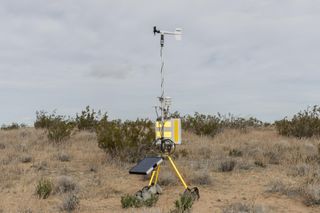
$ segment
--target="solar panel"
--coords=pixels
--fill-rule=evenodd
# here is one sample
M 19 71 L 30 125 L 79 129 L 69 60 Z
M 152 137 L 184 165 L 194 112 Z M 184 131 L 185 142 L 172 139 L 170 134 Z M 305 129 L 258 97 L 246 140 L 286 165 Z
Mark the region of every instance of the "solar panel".
M 162 157 L 146 157 L 142 160 L 135 166 L 131 169 L 129 171 L 130 174 L 133 174 L 146 175 L 153 171 L 158 165 L 162 163 L 163 159 Z

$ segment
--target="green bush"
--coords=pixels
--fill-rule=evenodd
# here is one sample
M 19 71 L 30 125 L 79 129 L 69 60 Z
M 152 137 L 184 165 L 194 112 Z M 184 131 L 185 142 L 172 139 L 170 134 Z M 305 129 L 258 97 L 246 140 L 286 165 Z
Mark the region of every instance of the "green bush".
M 289 136 L 293 136 L 299 138 L 316 136 L 320 136 L 320 107 L 316 105 L 311 108 L 309 108 L 294 115 L 292 119 L 290 120 L 286 118 L 283 119 L 275 122 L 275 125 L 277 130 L 280 135 Z
M 173 117 L 180 117 L 182 120 L 182 128 L 187 131 L 190 131 L 198 135 L 203 135 L 214 136 L 219 133 L 226 129 L 238 129 L 244 131 L 250 128 L 256 128 L 265 126 L 269 125 L 257 119 L 252 117 L 248 118 L 237 117 L 232 115 L 233 114 L 223 115 L 219 114 L 215 115 L 207 115 L 201 114 L 196 112 L 193 116 L 188 115 L 181 117 L 179 113 L 175 112 Z
M 41 179 L 38 183 L 36 187 L 36 194 L 37 194 L 39 198 L 45 199 L 48 198 L 48 197 L 52 191 L 53 185 L 51 181 L 47 179 Z
M 75 122 L 76 122 L 76 126 L 77 126 L 79 130 L 85 130 L 94 131 L 97 127 L 99 123 L 101 120 L 105 120 L 107 119 L 107 115 L 106 113 L 102 114 L 100 110 L 97 112 L 92 109 L 90 111 L 90 107 L 88 105 L 85 110 L 82 111 L 80 115 L 77 112 Z
M 12 130 L 26 127 L 26 125 L 24 124 L 13 123 L 9 125 L 3 125 L 1 126 L 1 130 Z
M 74 124 L 67 119 L 61 116 L 56 116 L 54 120 L 52 121 L 50 125 L 47 129 L 48 133 L 48 135 L 47 135 L 49 140 L 55 142 L 60 142 L 69 138 L 74 127 Z
M 185 193 L 180 196 L 180 199 L 176 200 L 175 203 L 175 209 L 174 209 L 169 212 L 174 213 L 184 213 L 191 212 L 191 210 L 194 200 L 191 194 L 192 193 Z
M 142 206 L 143 205 L 141 200 L 139 200 L 136 196 L 132 195 L 126 195 L 121 197 L 121 202 L 122 208 L 128 208 L 133 207 L 138 208 Z
M 36 114 L 36 121 L 34 122 L 34 126 L 36 129 L 40 128 L 44 128 L 46 129 L 50 127 L 55 120 L 56 118 L 56 114 L 55 110 L 52 114 L 47 113 L 49 112 L 41 111 L 37 111 Z
M 103 149 L 113 157 L 119 157 L 122 161 L 135 162 L 143 157 L 152 147 L 152 142 L 155 136 L 154 128 L 154 124 L 150 120 L 144 119 L 138 119 L 135 121 L 127 121 L 123 122 L 120 120 L 107 121 L 106 119 L 99 122 L 97 129 L 97 138 L 99 147 Z
M 183 117 L 182 120 L 182 126 L 185 130 L 190 131 L 198 135 L 207 135 L 214 136 L 222 130 L 221 122 L 220 118 L 216 116 L 208 115 L 201 114 L 196 112 L 194 116 L 188 115 Z
M 144 200 L 138 198 L 137 196 L 133 195 L 126 195 L 121 197 L 121 202 L 122 208 L 129 208 L 133 207 L 135 208 L 139 208 L 143 206 L 150 207 L 154 206 L 157 203 L 158 199 L 158 195 L 150 195 L 152 196 L 148 199 Z

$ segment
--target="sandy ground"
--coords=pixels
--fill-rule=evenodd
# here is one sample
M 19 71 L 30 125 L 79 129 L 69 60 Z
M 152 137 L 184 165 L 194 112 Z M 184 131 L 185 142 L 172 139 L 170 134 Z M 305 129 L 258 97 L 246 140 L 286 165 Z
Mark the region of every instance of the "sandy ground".
M 122 209 L 120 202 L 121 196 L 134 193 L 149 183 L 140 176 L 129 175 L 128 171 L 133 164 L 125 164 L 108 159 L 103 151 L 97 147 L 95 136 L 91 133 L 85 132 L 78 132 L 64 145 L 57 146 L 49 143 L 46 138 L 45 132 L 31 129 L 24 130 L 0 131 L 0 143 L 5 145 L 5 149 L 0 149 L 0 212 L 62 212 L 61 206 L 67 194 L 53 192 L 47 199 L 39 199 L 35 193 L 35 188 L 40 178 L 49 178 L 55 185 L 60 176 L 70 176 L 77 186 L 76 193 L 80 201 L 80 205 L 76 212 L 168 212 L 174 208 L 174 202 L 184 190 L 181 183 L 163 186 L 163 193 L 155 207 L 150 208 L 128 209 Z M 292 183 L 299 182 L 301 178 L 288 176 L 287 165 L 279 165 L 269 165 L 265 168 L 257 167 L 247 170 L 235 170 L 231 172 L 219 172 L 211 169 L 206 170 L 212 180 L 212 184 L 199 186 L 201 199 L 193 205 L 192 212 L 222 212 L 223 208 L 234 203 L 245 203 L 253 206 L 258 213 L 273 212 L 320 212 L 320 207 L 316 206 L 310 207 L 306 206 L 300 196 L 289 196 L 278 193 L 266 193 L 266 188 L 270 181 L 279 180 Z M 176 161 L 177 165 L 182 171 L 188 183 L 199 171 L 190 169 L 189 163 L 191 156 L 188 161 L 182 158 Z M 60 161 L 57 156 L 62 152 L 67 153 L 70 157 L 69 161 Z M 21 162 L 21 156 L 28 155 L 32 157 L 31 162 Z M 186 136 L 192 142 L 198 140 L 196 135 Z M 177 149 L 191 148 L 187 146 L 182 146 Z M 263 136 L 272 133 L 257 133 Z

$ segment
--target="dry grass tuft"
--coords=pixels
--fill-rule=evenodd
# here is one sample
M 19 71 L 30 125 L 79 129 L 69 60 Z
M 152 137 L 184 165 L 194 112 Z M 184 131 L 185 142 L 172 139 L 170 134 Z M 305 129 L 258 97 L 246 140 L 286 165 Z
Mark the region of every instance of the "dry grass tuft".
M 202 172 L 197 172 L 191 180 L 192 184 L 195 185 L 211 185 L 213 184 L 213 180 L 210 174 L 206 171 L 200 171 Z

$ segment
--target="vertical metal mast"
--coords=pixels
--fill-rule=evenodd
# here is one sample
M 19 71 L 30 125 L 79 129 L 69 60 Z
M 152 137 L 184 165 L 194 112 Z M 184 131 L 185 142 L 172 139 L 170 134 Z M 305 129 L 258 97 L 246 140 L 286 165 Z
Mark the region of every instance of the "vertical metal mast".
M 175 28 L 177 29 L 173 32 L 158 30 L 155 25 L 153 29 L 154 36 L 157 33 L 161 34 L 160 35 L 160 48 L 161 68 L 161 96 L 159 97 L 160 105 L 160 119 L 157 120 L 161 120 L 161 126 L 160 130 L 161 134 L 161 138 L 164 138 L 164 126 L 165 122 L 168 117 L 169 109 L 170 103 L 171 105 L 171 100 L 169 97 L 165 97 L 164 80 L 164 59 L 163 55 L 164 39 L 164 35 L 174 35 L 176 39 L 177 40 L 181 40 L 182 30 L 179 28 Z
M 165 94 L 164 85 L 164 61 L 163 54 L 164 40 L 164 36 L 165 35 L 161 34 L 160 39 L 160 49 L 161 67 L 161 95 L 159 99 L 161 106 L 161 132 L 160 130 L 162 139 L 164 136 L 164 130 L 165 114 L 165 110 L 164 97 L 165 99 L 164 92 Z

